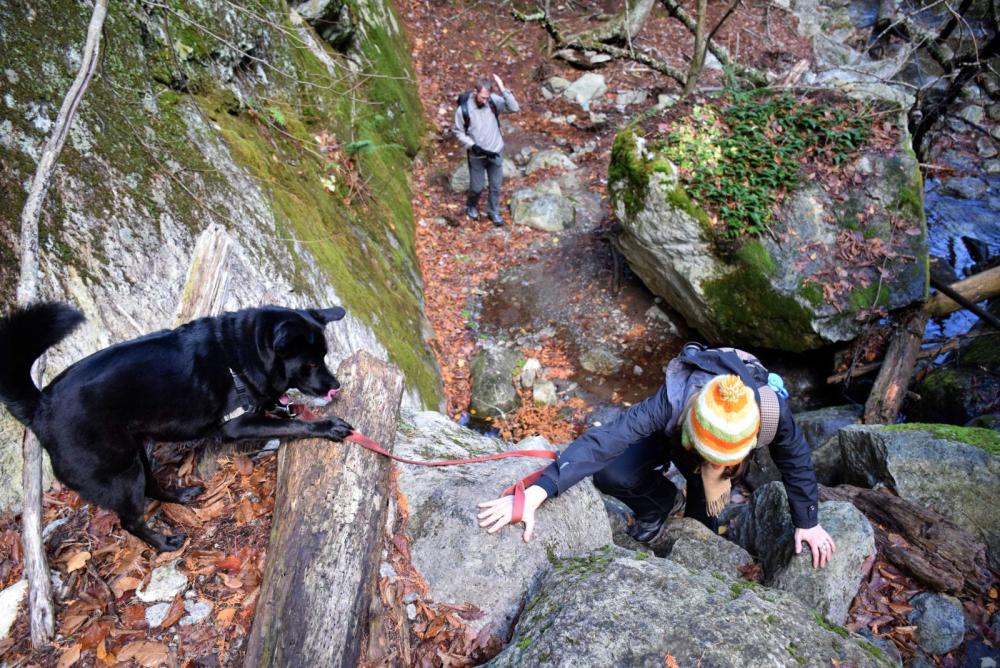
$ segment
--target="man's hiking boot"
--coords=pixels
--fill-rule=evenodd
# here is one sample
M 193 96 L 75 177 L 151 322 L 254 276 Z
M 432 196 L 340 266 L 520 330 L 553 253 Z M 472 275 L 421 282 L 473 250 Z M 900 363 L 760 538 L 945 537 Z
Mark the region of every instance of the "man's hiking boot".
M 641 543 L 648 543 L 657 537 L 667 518 L 665 515 L 654 520 L 646 521 L 637 520 L 634 524 L 627 529 L 628 536 Z
M 499 213 L 495 212 L 490 212 L 489 217 L 492 222 L 494 226 L 500 227 L 504 225 L 503 219 Z
M 467 206 L 466 213 L 467 217 L 471 220 L 478 220 L 479 216 L 479 212 L 477 207 L 471 206 Z

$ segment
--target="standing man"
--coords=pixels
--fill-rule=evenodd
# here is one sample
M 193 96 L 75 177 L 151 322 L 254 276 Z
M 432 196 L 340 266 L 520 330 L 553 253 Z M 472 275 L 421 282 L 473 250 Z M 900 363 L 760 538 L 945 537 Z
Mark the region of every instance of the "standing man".
M 467 150 L 470 181 L 468 193 L 466 215 L 474 221 L 479 217 L 478 203 L 484 184 L 486 174 L 489 179 L 489 190 L 487 214 L 495 226 L 503 226 L 503 219 L 500 214 L 500 195 L 503 177 L 503 160 L 502 153 L 504 144 L 499 122 L 499 113 L 519 112 L 519 105 L 510 90 L 506 88 L 500 78 L 495 73 L 492 78 L 501 95 L 491 94 L 491 82 L 485 78 L 476 79 L 474 90 L 461 95 L 455 116 L 454 133 Z

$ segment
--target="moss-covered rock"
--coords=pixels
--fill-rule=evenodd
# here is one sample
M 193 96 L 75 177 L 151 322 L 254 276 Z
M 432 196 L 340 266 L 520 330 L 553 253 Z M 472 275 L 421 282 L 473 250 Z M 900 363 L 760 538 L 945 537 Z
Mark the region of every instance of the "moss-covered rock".
M 407 379 L 409 404 L 437 407 L 441 397 L 436 366 L 424 340 L 427 332 L 410 200 L 409 163 L 421 144 L 423 119 L 404 36 L 389 4 L 380 0 L 347 0 L 358 37 L 343 54 L 332 49 L 281 0 L 265 0 L 252 6 L 187 0 L 151 5 L 132 0 L 111 5 L 106 21 L 100 66 L 80 106 L 45 203 L 40 224 L 42 297 L 73 302 L 88 315 L 88 324 L 50 357 L 51 373 L 107 344 L 171 325 L 197 235 L 212 223 L 222 224 L 236 243 L 226 309 L 272 303 L 294 306 L 344 304 L 350 316 L 332 328 L 331 365 L 362 347 L 399 365 Z M 0 48 L 4 53 L 0 135 L 4 166 L 0 173 L 0 281 L 4 303 L 10 304 L 17 275 L 19 216 L 40 151 L 79 61 L 90 10 L 71 0 L 47 0 L 40 5 L 0 0 Z M 17 481 L 18 471 L 0 471 L 0 489 L 7 475 Z M 0 493 L 0 508 L 17 497 Z
M 901 307 L 927 295 L 926 223 L 922 203 L 922 179 L 903 127 L 896 152 L 885 155 L 873 150 L 835 154 L 826 146 L 802 161 L 813 162 L 825 151 L 829 160 L 847 160 L 855 180 L 844 180 L 836 201 L 815 182 L 786 170 L 774 177 L 788 180 L 769 186 L 776 191 L 768 194 L 737 180 L 727 160 L 759 160 L 761 155 L 772 155 L 762 147 L 732 146 L 732 138 L 744 130 L 734 121 L 730 136 L 719 130 L 721 116 L 708 107 L 694 109 L 689 121 L 673 119 L 675 130 L 664 135 L 661 122 L 625 127 L 614 141 L 609 169 L 609 191 L 614 211 L 624 228 L 617 245 L 641 279 L 712 342 L 800 351 L 855 337 L 871 309 Z M 755 235 L 738 233 L 739 211 L 754 219 L 745 228 L 759 231 L 766 219 L 769 231 Z M 729 191 L 753 199 L 746 202 L 724 200 Z M 696 200 L 694 193 L 708 193 L 723 204 Z M 821 127 L 816 131 L 827 137 L 842 131 Z M 751 172 L 765 167 L 747 163 L 742 168 Z M 774 159 L 790 155 L 785 147 Z

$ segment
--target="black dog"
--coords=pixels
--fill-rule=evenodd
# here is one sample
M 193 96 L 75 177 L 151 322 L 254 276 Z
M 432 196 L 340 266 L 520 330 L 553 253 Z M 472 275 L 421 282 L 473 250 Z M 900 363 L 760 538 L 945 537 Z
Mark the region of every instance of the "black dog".
M 33 431 L 50 456 L 56 477 L 89 501 L 117 512 L 124 528 L 160 551 L 174 551 L 182 545 L 185 535 L 164 536 L 143 522 L 145 497 L 167 502 L 187 503 L 203 492 L 201 485 L 164 491 L 153 476 L 145 445 L 153 441 L 186 441 L 213 436 L 226 440 L 321 437 L 340 442 L 354 430 L 340 418 L 307 421 L 289 420 L 265 414 L 290 387 L 309 395 L 332 398 L 340 384 L 325 366 L 324 324 L 344 318 L 345 309 L 295 310 L 277 307 L 250 309 L 196 320 L 175 329 L 158 332 L 106 348 L 74 363 L 39 392 L 29 375 L 32 363 L 48 348 L 63 339 L 85 319 L 79 311 L 65 304 L 45 303 L 18 310 L 0 321 L 0 399 L 17 419 Z

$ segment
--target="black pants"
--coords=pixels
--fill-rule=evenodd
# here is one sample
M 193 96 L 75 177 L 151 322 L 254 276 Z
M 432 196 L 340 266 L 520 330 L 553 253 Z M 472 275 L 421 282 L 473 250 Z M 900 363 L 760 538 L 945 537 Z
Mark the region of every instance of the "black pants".
M 697 454 L 686 450 L 678 443 L 672 446 L 669 439 L 663 434 L 656 434 L 633 444 L 622 454 L 593 476 L 594 485 L 602 492 L 620 499 L 634 511 L 638 521 L 655 521 L 669 513 L 673 506 L 678 489 L 663 473 L 672 461 L 687 481 L 687 496 L 685 506 L 685 516 L 696 519 L 715 531 L 718 519 L 708 516 L 705 493 L 700 474 L 695 472 L 701 461 Z

